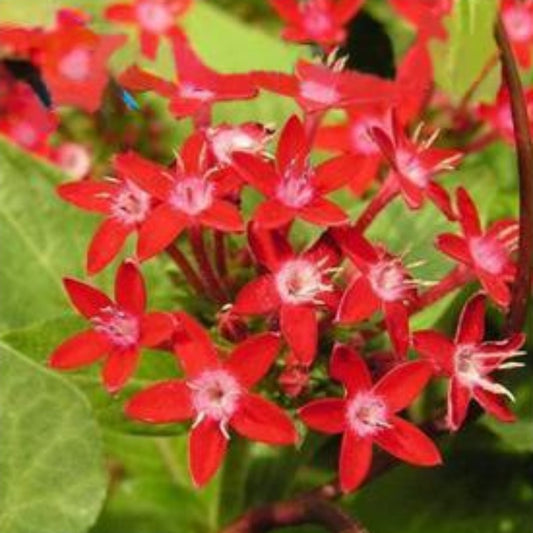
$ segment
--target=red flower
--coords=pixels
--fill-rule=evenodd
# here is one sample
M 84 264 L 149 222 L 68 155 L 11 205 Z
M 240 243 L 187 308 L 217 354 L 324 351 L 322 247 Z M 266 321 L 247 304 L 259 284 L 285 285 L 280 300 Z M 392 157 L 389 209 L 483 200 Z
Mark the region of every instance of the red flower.
M 178 118 L 193 116 L 203 123 L 206 116 L 209 116 L 213 104 L 217 102 L 254 98 L 258 92 L 249 74 L 221 74 L 206 66 L 183 38 L 173 38 L 172 41 L 178 81 L 173 83 L 141 70 L 135 66 L 129 68 L 120 76 L 119 81 L 124 87 L 133 91 L 154 91 L 163 96 L 170 99 L 170 111 Z
M 357 268 L 359 272 L 353 279 L 343 295 L 338 308 L 337 317 L 338 322 L 346 324 L 356 323 L 369 318 L 378 310 L 383 312 L 390 337 L 398 357 L 402 358 L 406 356 L 410 341 L 409 336 L 408 305 L 416 296 L 416 281 L 412 279 L 400 259 L 389 254 L 381 248 L 373 247 L 355 228 L 339 228 L 333 230 L 333 235 L 344 252 Z
M 170 380 L 156 384 L 135 395 L 125 407 L 128 417 L 150 423 L 174 423 L 194 419 L 189 440 L 189 462 L 192 479 L 197 486 L 205 485 L 218 470 L 227 448 L 230 428 L 245 438 L 271 444 L 284 445 L 295 443 L 298 437 L 289 417 L 276 405 L 251 392 L 251 388 L 267 373 L 279 350 L 279 337 L 273 333 L 266 333 L 253 336 L 235 347 L 226 359 L 221 360 L 206 331 L 191 318 L 179 312 L 176 316 L 180 325 L 177 335 L 175 350 L 181 360 L 185 374 L 185 380 Z
M 261 275 L 244 286 L 237 296 L 233 311 L 243 315 L 263 315 L 275 313 L 279 315 L 280 328 L 296 359 L 301 365 L 310 366 L 316 354 L 318 335 L 318 324 L 317 311 L 325 306 L 334 312 L 338 301 L 338 295 L 333 286 L 330 276 L 331 269 L 337 266 L 340 260 L 339 251 L 327 233 L 306 251 L 300 254 L 294 253 L 288 242 L 280 233 L 254 229 L 249 231 L 249 237 L 251 248 L 259 264 L 268 269 L 267 273 Z
M 515 143 L 514 126 L 509 93 L 506 87 L 502 86 L 498 93 L 495 104 L 483 104 L 478 107 L 477 114 L 481 120 L 486 121 L 491 128 L 506 142 L 514 147 Z M 533 134 L 533 89 L 529 89 L 524 92 L 530 124 L 530 130 Z
M 159 253 L 175 240 L 186 227 L 194 225 L 207 226 L 225 232 L 238 232 L 244 230 L 242 218 L 236 206 L 222 199 L 225 194 L 223 179 L 226 175 L 221 171 L 221 180 L 217 182 L 218 171 L 210 166 L 205 150 L 205 140 L 202 134 L 195 133 L 185 143 L 173 169 L 168 170 L 146 160 L 132 152 L 117 155 L 115 161 L 117 168 L 160 203 L 149 215 L 139 231 L 139 238 L 137 252 L 140 260 L 145 260 Z
M 515 55 L 521 67 L 528 70 L 531 66 L 531 61 L 533 45 L 533 0 L 502 0 L 501 16 Z
M 347 346 L 337 345 L 334 349 L 330 363 L 330 376 L 343 384 L 346 390 L 346 398 L 326 398 L 313 401 L 301 408 L 299 414 L 306 425 L 315 430 L 329 434 L 343 433 L 339 462 L 340 487 L 344 493 L 355 489 L 362 483 L 370 468 L 372 455 L 372 446 L 374 442 L 389 453 L 403 461 L 422 466 L 433 466 L 441 463 L 441 456 L 434 443 L 414 425 L 399 417 L 397 413 L 409 406 L 424 388 L 431 375 L 431 366 L 422 361 L 409 362 L 398 365 L 373 385 L 369 371 L 363 359 L 353 350 Z
M 310 149 L 302 123 L 295 115 L 289 119 L 281 134 L 276 153 L 276 165 L 246 153 L 236 153 L 233 157 L 236 167 L 246 181 L 267 197 L 266 201 L 259 205 L 253 217 L 254 221 L 263 228 L 277 228 L 287 224 L 299 217 L 313 224 L 324 226 L 338 225 L 347 222 L 347 215 L 335 204 L 323 197 L 354 180 L 354 174 L 358 171 L 355 158 L 349 155 L 341 156 L 327 161 L 316 167 L 312 167 L 309 161 Z
M 453 5 L 453 0 L 389 0 L 398 13 L 415 26 L 420 36 L 424 39 L 436 38 L 445 39 L 447 34 L 443 24 L 443 18 L 451 12 Z
M 344 27 L 355 15 L 362 5 L 363 0 L 310 0 L 304 3 L 293 0 L 269 0 L 270 3 L 287 25 L 282 34 L 286 40 L 302 43 L 315 42 L 327 50 L 335 46 L 343 43 L 346 37 L 346 31 Z
M 378 127 L 372 129 L 372 135 L 392 167 L 393 172 L 385 188 L 390 187 L 394 190 L 399 190 L 408 206 L 412 209 L 419 209 L 427 196 L 451 221 L 455 219 L 449 196 L 446 190 L 434 181 L 435 176 L 443 171 L 452 170 L 461 157 L 460 153 L 454 150 L 435 148 L 431 146 L 436 138 L 437 131 L 427 140 L 419 141 L 420 128 L 411 140 L 407 135 L 398 121 L 394 111 L 391 115 L 390 128 L 386 129 Z
M 65 22 L 57 28 L 45 34 L 40 42 L 39 63 L 43 78 L 51 92 L 53 101 L 57 105 L 72 105 L 89 112 L 95 112 L 100 106 L 103 92 L 109 80 L 107 64 L 111 55 L 126 42 L 126 37 L 121 35 L 98 35 L 76 21 Z
M 193 0 L 135 0 L 133 4 L 115 4 L 108 7 L 105 12 L 105 17 L 112 22 L 135 24 L 139 27 L 141 48 L 142 53 L 147 57 L 153 60 L 156 56 L 161 36 L 174 36 L 181 33 L 175 22 L 176 18 L 184 14 L 192 4 Z
M 513 422 L 515 417 L 502 400 L 502 395 L 513 399 L 513 394 L 502 385 L 495 382 L 490 376 L 494 371 L 521 367 L 521 363 L 507 361 L 524 353 L 519 351 L 525 340 L 524 334 L 517 334 L 503 341 L 483 341 L 484 334 L 485 296 L 478 293 L 467 302 L 460 317 L 456 335 L 453 341 L 433 330 L 420 331 L 413 334 L 413 341 L 415 349 L 434 366 L 436 374 L 449 378 L 448 395 L 448 409 L 447 418 L 449 427 L 454 431 L 458 430 L 463 423 L 471 400 L 475 399 L 483 409 L 503 422 Z
M 141 189 L 135 184 L 134 176 L 135 172 L 141 172 L 145 175 L 159 176 L 160 168 L 156 165 L 143 160 L 143 166 L 138 165 L 131 168 L 123 163 L 119 156 L 114 164 L 116 178 L 110 178 L 105 181 L 84 180 L 60 185 L 57 190 L 62 199 L 86 211 L 103 214 L 105 218 L 98 228 L 89 247 L 87 257 L 87 269 L 90 274 L 95 274 L 104 268 L 115 258 L 122 248 L 128 236 L 142 228 L 153 209 L 153 201 L 148 193 Z
M 483 232 L 476 207 L 471 198 L 465 189 L 460 188 L 457 193 L 457 202 L 459 214 L 459 221 L 462 227 L 463 237 L 448 233 L 440 235 L 437 239 L 436 246 L 444 253 L 470 268 L 476 275 L 486 291 L 496 303 L 506 308 L 510 301 L 510 293 L 507 283 L 514 280 L 515 272 L 515 266 L 511 260 L 510 255 L 517 245 L 518 233 L 518 226 L 514 221 L 504 220 L 495 223 L 487 231 Z
M 353 71 L 342 71 L 343 59 L 332 64 L 312 63 L 301 60 L 296 65 L 294 75 L 278 72 L 271 72 L 261 71 L 253 73 L 253 79 L 260 87 L 273 92 L 293 98 L 306 113 L 321 112 L 336 108 L 344 108 L 352 106 L 365 106 L 379 102 L 390 102 L 396 99 L 395 83 L 369 74 L 364 74 Z
M 102 380 L 109 393 L 116 393 L 123 387 L 134 372 L 138 362 L 141 347 L 153 348 L 172 336 L 174 325 L 171 315 L 159 312 L 145 313 L 146 299 L 144 281 L 140 272 L 132 262 L 126 261 L 118 269 L 115 284 L 115 303 L 98 289 L 67 277 L 64 284 L 71 301 L 77 311 L 91 322 L 91 328 L 75 335 L 59 346 L 50 357 L 49 364 L 54 368 L 64 370 L 90 365 L 100 359 L 105 358 L 102 374 Z

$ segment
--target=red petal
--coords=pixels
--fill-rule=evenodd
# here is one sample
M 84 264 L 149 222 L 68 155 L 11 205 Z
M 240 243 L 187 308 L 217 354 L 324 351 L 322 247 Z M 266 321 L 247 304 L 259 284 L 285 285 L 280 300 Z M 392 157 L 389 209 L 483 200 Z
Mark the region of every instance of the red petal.
M 334 434 L 343 432 L 346 426 L 346 400 L 338 398 L 325 398 L 310 402 L 299 409 L 298 413 L 303 422 L 312 429 L 323 433 Z
M 434 182 L 430 182 L 427 189 L 427 194 L 428 196 L 442 213 L 450 220 L 456 220 L 456 216 L 453 209 L 451 199 L 449 194 L 443 187 L 438 184 Z
M 193 377 L 206 369 L 217 367 L 219 363 L 215 348 L 207 331 L 195 320 L 184 312 L 179 312 L 174 315 L 176 322 L 176 329 L 174 349 L 176 353 L 181 360 L 184 370 L 188 377 Z
M 477 344 L 482 341 L 485 333 L 485 309 L 486 297 L 482 294 L 477 294 L 470 298 L 464 307 L 460 316 L 455 341 L 456 344 Z
M 436 242 L 436 246 L 440 251 L 462 263 L 469 265 L 472 264 L 469 248 L 464 238 L 458 236 L 450 233 L 446 233 L 438 236 Z
M 137 249 L 139 260 L 143 261 L 161 252 L 177 238 L 183 229 L 187 226 L 188 222 L 187 218 L 167 203 L 157 206 L 144 223 L 139 232 L 139 237 Z
M 104 15 L 105 18 L 111 21 L 116 22 L 132 22 L 136 21 L 135 13 L 134 10 L 130 4 L 116 4 L 110 6 L 106 8 Z
M 344 224 L 348 222 L 348 216 L 339 206 L 324 198 L 316 198 L 312 203 L 300 209 L 299 213 L 301 217 L 308 222 L 321 226 L 336 226 Z
M 228 442 L 220 430 L 219 425 L 216 421 L 209 419 L 205 419 L 191 430 L 189 441 L 189 467 L 194 484 L 198 487 L 205 485 L 213 476 L 217 471 L 221 464 L 226 451 Z
M 84 180 L 78 182 L 61 184 L 57 188 L 57 192 L 62 199 L 82 209 L 103 214 L 108 214 L 110 210 L 110 200 L 117 187 L 112 184 L 104 182 L 97 182 L 89 180 Z
M 510 423 L 515 421 L 516 417 L 512 411 L 507 406 L 502 396 L 487 391 L 479 387 L 475 387 L 473 390 L 473 395 L 475 399 L 483 408 L 486 411 L 502 422 Z
M 140 271 L 136 265 L 131 260 L 126 260 L 120 266 L 116 275 L 115 288 L 115 299 L 118 305 L 130 312 L 137 315 L 141 315 L 144 311 L 146 304 L 146 290 L 144 280 Z
M 322 269 L 329 269 L 337 266 L 341 260 L 342 256 L 339 248 L 329 232 L 324 232 L 320 237 L 303 255 L 305 259 L 316 264 L 320 264 Z
M 307 154 L 308 148 L 308 143 L 302 123 L 296 115 L 292 115 L 289 119 L 281 132 L 277 148 L 276 157 L 278 168 L 283 175 L 288 167 L 301 157 L 303 152 Z
M 392 455 L 402 460 L 416 465 L 425 466 L 432 466 L 440 464 L 442 461 L 440 453 L 438 449 L 431 439 L 414 425 L 398 417 L 393 417 L 389 420 L 393 427 L 389 429 L 384 429 L 376 434 L 374 438 L 376 443 Z
M 270 4 L 277 12 L 280 17 L 281 18 L 288 22 L 298 24 L 301 19 L 301 12 L 299 8 L 298 4 L 296 0 L 268 0 Z
M 418 331 L 413 334 L 413 346 L 422 356 L 432 364 L 437 373 L 444 373 L 448 375 L 452 375 L 454 371 L 454 360 L 455 346 L 450 340 L 440 333 L 434 331 L 429 330 L 425 331 Z
M 460 216 L 460 221 L 464 234 L 468 237 L 477 236 L 481 234 L 481 225 L 476 207 L 467 191 L 462 187 L 457 190 L 457 203 Z
M 339 474 L 341 490 L 345 493 L 355 490 L 362 482 L 368 473 L 371 464 L 372 454 L 372 443 L 370 439 L 361 439 L 349 430 L 344 435 L 342 441 L 339 462 Z
M 50 356 L 49 365 L 54 368 L 61 369 L 70 369 L 91 364 L 99 359 L 112 347 L 106 337 L 92 330 L 88 330 L 83 332 L 79 333 L 63 342 Z
M 266 230 L 253 223 L 248 224 L 248 239 L 250 247 L 256 261 L 267 268 L 272 272 L 277 271 L 285 261 L 294 257 L 294 253 L 285 233 L 283 230 Z
M 90 243 L 87 255 L 87 270 L 90 275 L 96 274 L 108 265 L 118 255 L 130 233 L 134 230 L 134 226 L 127 226 L 112 217 L 103 221 L 101 225 L 99 226 Z
M 113 306 L 113 302 L 103 293 L 99 290 L 91 286 L 77 280 L 70 278 L 65 278 L 63 282 L 66 290 L 72 303 L 79 312 L 84 316 L 89 319 L 100 313 L 104 308 Z
M 336 22 L 340 25 L 344 25 L 350 21 L 361 7 L 364 0 L 337 0 L 333 8 L 333 16 Z
M 156 58 L 159 45 L 159 36 L 153 33 L 145 31 L 141 31 L 140 37 L 141 49 L 142 54 L 146 57 L 151 60 L 155 60 Z
M 291 420 L 285 412 L 276 405 L 266 400 L 259 396 L 251 394 L 244 394 L 239 401 L 239 408 L 231 419 L 230 424 L 234 430 L 243 436 L 252 440 L 273 444 L 282 445 L 294 444 L 297 440 L 298 436 Z
M 279 176 L 271 163 L 265 161 L 256 156 L 242 152 L 237 152 L 232 155 L 235 167 L 244 180 L 263 194 L 267 196 L 273 195 L 275 191 L 275 187 L 279 180 Z
M 239 211 L 236 207 L 228 202 L 220 200 L 215 200 L 209 209 L 206 210 L 199 215 L 200 221 L 206 226 L 217 229 L 224 232 L 240 232 L 244 230 L 244 224 Z
M 316 167 L 313 182 L 320 194 L 326 194 L 339 189 L 347 185 L 355 179 L 359 173 L 358 163 L 361 158 L 351 155 L 343 155 L 329 160 Z
M 483 287 L 496 304 L 506 308 L 510 305 L 511 295 L 508 285 L 501 277 L 487 273 L 478 269 L 477 274 Z
M 358 276 L 346 290 L 343 295 L 340 302 L 336 318 L 337 321 L 343 324 L 357 323 L 363 320 L 370 318 L 379 308 L 380 303 L 373 291 L 369 281 L 364 276 Z
M 125 412 L 128 417 L 150 423 L 166 423 L 179 422 L 191 418 L 193 413 L 190 396 L 190 390 L 183 381 L 171 380 L 155 384 L 136 394 L 129 400 L 125 408 Z
M 336 241 L 346 254 L 359 268 L 363 269 L 367 263 L 373 263 L 378 262 L 379 258 L 374 248 L 363 236 L 360 231 L 352 227 L 344 227 L 342 228 L 333 228 L 331 231 Z
M 260 379 L 264 377 L 272 365 L 280 349 L 280 338 L 278 334 L 274 333 L 262 333 L 264 334 L 254 335 L 238 345 L 231 353 L 229 357 L 224 364 L 224 367 L 237 378 L 240 384 L 247 388 L 253 387 Z
M 340 344 L 336 344 L 333 350 L 332 355 L 330 360 L 329 373 L 333 379 L 342 383 L 345 387 L 349 396 L 352 396 L 359 391 L 366 391 L 372 389 L 372 379 L 367 365 L 361 356 L 352 348 L 348 346 Z
M 118 79 L 119 84 L 129 90 L 142 92 L 147 91 L 154 91 L 161 95 L 168 98 L 172 97 L 176 92 L 176 86 L 172 83 L 157 76 L 151 74 L 140 69 L 135 64 L 121 74 Z
M 459 382 L 457 378 L 453 377 L 450 382 L 448 393 L 448 412 L 447 416 L 449 425 L 451 430 L 455 431 L 459 429 L 463 423 L 467 413 L 469 403 L 471 398 L 471 394 L 470 390 Z
M 271 199 L 272 200 L 267 200 L 258 206 L 253 216 L 254 222 L 260 227 L 267 229 L 273 229 L 282 227 L 292 221 L 296 215 L 295 210 L 284 205 L 277 200 Z
M 306 365 L 310 365 L 315 357 L 317 347 L 318 333 L 318 322 L 316 314 L 316 310 L 312 306 L 283 304 L 281 307 L 280 318 L 280 328 L 286 340 L 298 361 L 302 364 Z
M 294 97 L 299 94 L 299 80 L 293 75 L 276 72 L 253 72 L 253 79 L 256 84 L 266 90 L 287 96 Z
M 174 331 L 175 326 L 173 317 L 169 313 L 159 312 L 154 312 L 143 315 L 141 322 L 141 332 L 139 342 L 140 345 L 147 347 L 155 347 L 167 340 L 170 339 Z
M 396 353 L 399 358 L 405 358 L 410 345 L 409 324 L 409 318 L 407 310 L 403 303 L 395 302 L 385 302 L 384 307 L 384 312 L 387 329 Z
M 139 358 L 139 352 L 137 346 L 126 349 L 114 349 L 109 355 L 104 364 L 102 371 L 102 378 L 107 391 L 112 394 L 117 392 L 122 389 L 128 380 L 134 374 Z
M 246 284 L 237 295 L 234 307 L 234 311 L 240 314 L 249 315 L 255 315 L 266 314 L 276 310 L 280 304 L 280 299 L 275 284 L 273 275 L 264 275 Z
M 373 389 L 376 394 L 385 398 L 389 410 L 393 413 L 400 411 L 409 406 L 420 394 L 428 382 L 431 376 L 431 367 L 426 361 L 415 361 L 401 364 L 396 366 L 379 380 L 376 384 Z

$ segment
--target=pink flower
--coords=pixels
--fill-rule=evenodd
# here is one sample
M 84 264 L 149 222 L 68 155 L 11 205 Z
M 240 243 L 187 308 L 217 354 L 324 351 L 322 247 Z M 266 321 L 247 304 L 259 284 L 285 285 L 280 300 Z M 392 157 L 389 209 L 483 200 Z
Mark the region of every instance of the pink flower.
M 300 409 L 299 414 L 306 425 L 319 432 L 330 434 L 343 433 L 339 462 L 340 485 L 343 492 L 353 491 L 362 483 L 370 468 L 372 456 L 372 444 L 375 443 L 389 453 L 403 461 L 422 466 L 432 466 L 441 463 L 441 456 L 434 443 L 417 427 L 396 415 L 410 405 L 422 391 L 431 376 L 431 366 L 422 361 L 407 362 L 397 366 L 373 385 L 369 371 L 363 359 L 351 348 L 336 344 L 330 362 L 330 376 L 344 385 L 346 392 L 345 398 L 326 398 L 312 401 Z
M 287 25 L 282 34 L 286 40 L 302 43 L 315 42 L 327 50 L 335 46 L 343 43 L 346 37 L 346 31 L 344 27 L 355 15 L 362 5 L 363 0 L 310 0 L 303 3 L 296 0 L 268 0 L 272 6 Z
M 73 142 L 66 142 L 55 148 L 51 156 L 52 160 L 67 174 L 72 178 L 78 180 L 88 178 L 92 165 L 92 157 L 87 147 L 81 144 Z
M 510 40 L 515 55 L 521 67 L 528 70 L 531 66 L 531 62 L 533 43 L 533 0 L 502 0 L 501 15 L 507 34 Z
M 516 418 L 503 401 L 504 395 L 513 400 L 513 394 L 502 385 L 494 381 L 490 375 L 496 371 L 521 367 L 523 364 L 507 361 L 523 354 L 519 350 L 526 340 L 523 334 L 514 335 L 508 339 L 500 341 L 483 341 L 485 329 L 484 325 L 486 297 L 478 293 L 467 302 L 460 317 L 456 335 L 453 341 L 433 330 L 419 331 L 413 334 L 414 348 L 433 365 L 435 374 L 449 378 L 448 395 L 448 411 L 447 418 L 449 427 L 454 431 L 458 430 L 464 422 L 470 401 L 474 399 L 483 409 L 503 422 L 512 422 Z
M 266 200 L 257 207 L 252 219 L 261 227 L 269 229 L 281 227 L 291 222 L 297 217 L 316 225 L 325 226 L 338 225 L 347 222 L 347 215 L 335 204 L 324 197 L 352 181 L 358 170 L 355 166 L 356 161 L 354 157 L 349 155 L 341 156 L 327 161 L 316 167 L 310 166 L 310 149 L 302 123 L 293 115 L 282 130 L 277 149 L 275 166 L 264 160 L 246 153 L 235 153 L 233 158 L 236 168 L 246 181 L 266 196 Z
M 135 395 L 126 406 L 126 414 L 131 418 L 154 424 L 183 422 L 190 419 L 194 420 L 189 439 L 189 466 L 194 485 L 201 486 L 207 483 L 217 471 L 224 457 L 230 437 L 230 429 L 249 439 L 276 445 L 288 445 L 296 442 L 297 434 L 290 419 L 279 407 L 250 391 L 269 370 L 279 350 L 279 337 L 273 333 L 266 333 L 253 336 L 235 347 L 225 359 L 220 359 L 207 333 L 198 323 L 183 313 L 177 313 L 176 317 L 179 323 L 175 347 L 176 352 L 181 361 L 185 375 L 185 380 L 170 380 L 156 384 Z
M 94 287 L 70 278 L 64 279 L 64 285 L 71 301 L 77 311 L 91 322 L 91 328 L 75 335 L 59 346 L 52 354 L 49 361 L 50 366 L 57 369 L 66 370 L 87 366 L 105 357 L 102 373 L 102 380 L 108 392 L 115 393 L 122 389 L 135 370 L 138 362 L 141 347 L 153 348 L 171 337 L 174 327 L 174 323 L 170 314 L 157 312 L 145 313 L 146 297 L 144 281 L 140 272 L 131 260 L 122 264 L 118 270 L 115 283 L 115 302 Z
M 297 361 L 304 366 L 309 366 L 315 358 L 318 338 L 318 310 L 325 308 L 335 312 L 338 301 L 338 294 L 334 287 L 330 278 L 331 269 L 337 266 L 340 260 L 339 251 L 327 233 L 305 252 L 297 254 L 292 250 L 287 240 L 278 232 L 273 232 L 251 228 L 249 234 L 250 245 L 257 260 L 268 272 L 261 275 L 244 286 L 237 296 L 233 311 L 242 315 L 279 315 L 280 328 Z
M 457 202 L 459 214 L 459 220 L 463 233 L 463 237 L 448 233 L 438 236 L 436 246 L 444 253 L 463 264 L 473 271 L 486 291 L 499 306 L 507 307 L 510 301 L 510 291 L 506 283 L 514 281 L 515 267 L 509 255 L 517 248 L 518 226 L 515 221 L 503 220 L 495 223 L 486 232 L 482 230 L 481 225 L 476 207 L 467 191 L 461 187 L 457 193 Z
M 192 4 L 193 0 L 136 0 L 131 4 L 114 4 L 106 8 L 105 17 L 110 21 L 119 23 L 134 24 L 138 26 L 140 34 L 141 51 L 147 57 L 152 60 L 156 58 L 161 36 L 175 36 L 181 34 L 176 22 L 176 18 L 184 14 Z

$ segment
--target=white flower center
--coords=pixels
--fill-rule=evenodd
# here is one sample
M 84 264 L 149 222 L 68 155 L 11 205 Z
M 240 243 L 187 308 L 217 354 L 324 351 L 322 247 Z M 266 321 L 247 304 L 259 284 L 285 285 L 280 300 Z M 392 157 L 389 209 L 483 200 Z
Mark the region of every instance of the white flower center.
M 198 87 L 193 84 L 189 82 L 185 82 L 180 85 L 179 90 L 180 96 L 187 99 L 198 100 L 205 102 L 212 100 L 216 94 L 212 91 L 204 88 Z
M 95 331 L 106 335 L 113 344 L 119 347 L 124 348 L 132 346 L 138 342 L 140 331 L 139 321 L 137 317 L 127 312 L 115 307 L 111 307 L 102 310 L 100 314 L 92 319 Z
M 385 428 L 389 428 L 388 417 L 388 411 L 385 401 L 371 392 L 358 392 L 348 403 L 346 411 L 346 416 L 348 425 L 353 432 L 360 437 L 365 437 L 374 435 Z
M 279 294 L 283 302 L 296 305 L 310 303 L 318 303 L 317 296 L 321 293 L 333 289 L 328 285 L 323 282 L 320 266 L 304 259 L 295 259 L 285 262 L 275 276 L 276 286 Z
M 310 166 L 306 166 L 301 172 L 296 169 L 297 165 L 294 161 L 286 170 L 276 189 L 276 197 L 284 204 L 293 208 L 300 208 L 309 204 L 312 200 L 314 196 L 314 188 L 312 184 L 312 179 L 314 172 Z
M 370 128 L 376 124 L 372 121 L 364 120 L 360 120 L 352 125 L 349 132 L 351 144 L 355 149 L 355 151 L 365 155 L 375 155 L 380 152 L 379 148 L 369 135 Z
M 310 101 L 329 106 L 337 103 L 340 99 L 340 95 L 335 87 L 317 82 L 312 80 L 305 80 L 300 83 L 300 96 L 305 99 Z
M 234 152 L 239 151 L 251 153 L 255 153 L 259 151 L 263 148 L 263 143 L 258 139 L 238 128 L 215 130 L 210 137 L 211 146 L 216 158 L 222 163 L 230 164 L 232 160 L 231 157 Z
M 426 188 L 430 181 L 431 175 L 427 168 L 425 168 L 419 158 L 414 154 L 403 150 L 399 150 L 396 155 L 396 163 L 401 174 L 415 185 L 421 188 Z
M 169 201 L 174 208 L 187 214 L 192 216 L 196 215 L 209 208 L 213 204 L 214 190 L 214 185 L 207 180 L 199 177 L 190 177 L 179 181 L 170 196 Z
M 61 145 L 57 153 L 57 162 L 65 172 L 75 179 L 81 179 L 89 173 L 91 166 L 91 158 L 87 150 L 82 146 L 75 143 L 66 143 Z
M 496 239 L 485 236 L 470 238 L 469 245 L 469 249 L 474 261 L 479 267 L 493 275 L 501 274 L 507 262 L 508 258 L 506 250 L 503 244 Z
M 150 198 L 149 194 L 142 190 L 133 183 L 129 181 L 125 181 L 123 185 L 113 198 L 111 208 L 112 216 L 126 225 L 133 225 L 142 223 L 146 218 L 150 209 Z
M 403 300 L 407 295 L 410 289 L 414 286 L 412 280 L 410 280 L 406 272 L 397 259 L 381 261 L 372 266 L 369 273 L 369 280 L 373 289 L 379 296 L 382 299 L 389 302 Z
M 164 4 L 158 1 L 146 1 L 137 5 L 136 10 L 136 14 L 140 24 L 145 29 L 153 33 L 160 34 L 165 32 L 173 25 L 173 18 L 172 14 Z
M 60 73 L 71 81 L 78 82 L 84 81 L 89 76 L 91 68 L 91 52 L 85 48 L 80 47 L 72 50 L 64 55 L 59 62 L 58 67 Z
M 512 40 L 517 41 L 528 41 L 533 35 L 533 18 L 527 9 L 520 5 L 516 5 L 509 8 L 503 12 L 503 18 L 505 26 Z

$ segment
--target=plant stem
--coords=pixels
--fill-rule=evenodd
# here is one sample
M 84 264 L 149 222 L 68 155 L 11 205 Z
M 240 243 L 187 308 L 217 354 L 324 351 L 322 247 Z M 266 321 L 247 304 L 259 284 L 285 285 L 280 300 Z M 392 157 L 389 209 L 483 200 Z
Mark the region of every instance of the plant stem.
M 175 452 L 172 448 L 168 439 L 169 438 L 157 437 L 154 440 L 155 445 L 161 457 L 163 463 L 173 483 L 181 487 L 183 484 L 183 477 L 182 472 L 176 462 L 175 456 Z
M 200 278 L 186 257 L 176 245 L 170 245 L 166 250 L 167 253 L 182 272 L 187 281 L 194 289 L 199 294 L 205 294 L 205 289 Z
M 223 280 L 227 274 L 226 251 L 226 246 L 225 237 L 224 233 L 217 230 L 216 229 L 214 233 L 215 247 L 215 258 L 216 268 L 219 275 Z
M 206 285 L 212 298 L 219 303 L 223 303 L 227 300 L 219 280 L 212 266 L 206 250 L 202 228 L 199 226 L 192 226 L 189 231 L 192 250 L 198 264 L 198 266 L 203 277 Z
M 508 90 L 510 97 L 518 162 L 520 201 L 518 267 L 512 290 L 511 302 L 506 324 L 507 333 L 515 333 L 522 330 L 526 319 L 527 307 L 531 289 L 531 278 L 533 266 L 533 148 L 530 131 L 527 107 L 519 72 L 503 22 L 499 17 L 496 26 L 495 35 L 501 54 L 502 69 L 504 82 Z
M 367 229 L 380 212 L 384 210 L 387 206 L 399 193 L 399 188 L 393 175 L 389 175 L 376 195 L 372 199 L 355 223 L 354 226 L 356 230 L 362 233 Z

